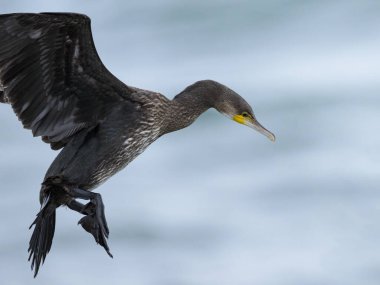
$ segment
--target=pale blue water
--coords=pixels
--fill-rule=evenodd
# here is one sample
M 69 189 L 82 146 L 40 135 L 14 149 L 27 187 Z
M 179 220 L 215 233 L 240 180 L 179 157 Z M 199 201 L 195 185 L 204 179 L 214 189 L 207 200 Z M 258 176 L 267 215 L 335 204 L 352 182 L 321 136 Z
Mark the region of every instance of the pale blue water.
M 109 69 L 127 84 L 157 91 L 172 97 L 194 81 L 208 78 L 218 80 L 236 91 L 252 104 L 260 121 L 278 136 L 275 144 L 249 129 L 228 120 L 215 111 L 209 111 L 188 129 L 165 136 L 155 143 L 126 169 L 98 189 L 104 200 L 111 233 L 109 243 L 115 259 L 110 259 L 88 234 L 76 225 L 80 216 L 65 209 L 59 210 L 53 247 L 37 279 L 33 279 L 27 261 L 27 246 L 31 232 L 27 229 L 38 210 L 39 183 L 56 153 L 21 127 L 8 105 L 0 105 L 0 284 L 57 284 L 216 285 L 333 285 L 380 284 L 380 156 L 379 152 L 380 94 L 380 1 L 372 1 L 68 1 L 26 1 L 0 1 L 1 13 L 21 11 L 74 11 L 88 14 L 92 19 L 95 42 L 101 57 Z

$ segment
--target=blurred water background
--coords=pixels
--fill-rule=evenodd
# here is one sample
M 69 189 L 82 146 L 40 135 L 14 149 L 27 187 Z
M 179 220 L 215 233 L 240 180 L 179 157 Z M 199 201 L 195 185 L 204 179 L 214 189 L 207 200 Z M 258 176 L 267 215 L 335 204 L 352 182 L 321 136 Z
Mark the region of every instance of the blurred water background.
M 76 225 L 79 215 L 63 208 L 58 211 L 56 233 L 52 250 L 37 279 L 33 279 L 27 262 L 28 228 L 39 208 L 38 198 L 39 186 L 46 170 L 56 154 L 22 127 L 8 105 L 0 105 L 0 284 L 66 284 L 201 285 L 333 285 L 380 284 L 380 157 L 379 153 L 380 137 L 380 1 L 302 1 L 292 0 L 176 1 L 172 0 L 150 1 L 0 1 L 0 12 L 76 11 L 91 16 L 95 43 L 104 64 L 126 84 L 161 92 L 170 98 L 198 79 L 214 79 L 232 88 L 252 104 L 259 120 L 278 136 L 275 144 L 250 129 L 228 120 L 212 109 L 188 128 L 161 138 L 122 172 L 97 189 L 102 195 L 111 232 L 109 242 L 114 259 L 110 259 L 88 234 Z

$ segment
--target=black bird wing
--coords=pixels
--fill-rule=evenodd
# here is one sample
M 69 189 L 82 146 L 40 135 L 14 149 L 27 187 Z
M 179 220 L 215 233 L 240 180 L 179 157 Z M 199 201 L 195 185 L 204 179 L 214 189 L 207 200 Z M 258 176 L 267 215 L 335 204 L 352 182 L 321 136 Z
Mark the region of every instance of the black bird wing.
M 34 136 L 40 136 L 55 149 L 61 148 L 69 141 L 72 136 L 81 130 L 94 127 L 103 120 L 109 110 L 127 99 L 132 90 L 111 74 L 102 63 L 97 53 L 93 42 L 90 23 L 90 19 L 86 15 L 63 13 L 52 13 L 30 14 L 21 13 L 0 15 L 0 102 L 6 102 L 11 104 L 14 111 L 25 128 L 32 130 Z

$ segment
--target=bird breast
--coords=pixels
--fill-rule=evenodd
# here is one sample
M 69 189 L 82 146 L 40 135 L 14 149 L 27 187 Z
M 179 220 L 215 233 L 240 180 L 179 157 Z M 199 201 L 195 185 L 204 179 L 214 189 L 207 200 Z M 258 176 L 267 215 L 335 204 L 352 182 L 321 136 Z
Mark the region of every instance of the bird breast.
M 90 178 L 91 184 L 90 188 L 94 188 L 105 182 L 109 178 L 127 166 L 131 162 L 140 154 L 152 143 L 159 137 L 160 132 L 159 128 L 145 128 L 143 124 L 137 129 L 134 130 L 132 135 L 126 138 L 124 138 L 124 142 L 119 148 L 114 150 L 114 152 L 107 155 L 105 159 L 100 162 L 93 173 L 91 180 Z

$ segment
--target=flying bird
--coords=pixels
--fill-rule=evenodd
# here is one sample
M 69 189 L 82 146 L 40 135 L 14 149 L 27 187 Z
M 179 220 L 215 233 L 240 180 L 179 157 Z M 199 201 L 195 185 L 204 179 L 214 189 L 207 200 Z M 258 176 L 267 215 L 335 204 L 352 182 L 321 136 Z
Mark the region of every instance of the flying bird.
M 34 136 L 38 136 L 54 150 L 61 150 L 47 171 L 42 184 L 39 197 L 41 208 L 31 226 L 34 228 L 29 245 L 29 259 L 35 277 L 51 248 L 55 227 L 56 209 L 61 206 L 65 206 L 84 215 L 78 222 L 86 231 L 92 234 L 96 241 L 112 257 L 107 241 L 109 233 L 101 195 L 92 191 L 103 182 L 122 169 L 147 148 L 150 144 L 163 135 L 187 127 L 203 113 L 210 108 L 214 108 L 231 119 L 259 131 L 273 141 L 276 137 L 258 122 L 249 104 L 233 90 L 213 80 L 201 80 L 187 87 L 171 100 L 159 93 L 126 85 L 109 72 L 102 63 L 95 48 L 91 31 L 90 18 L 85 15 L 72 13 L 17 13 L 0 15 L 0 102 L 10 104 L 14 112 L 25 128 L 31 130 Z M 89 200 L 86 205 L 77 200 Z

